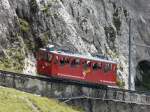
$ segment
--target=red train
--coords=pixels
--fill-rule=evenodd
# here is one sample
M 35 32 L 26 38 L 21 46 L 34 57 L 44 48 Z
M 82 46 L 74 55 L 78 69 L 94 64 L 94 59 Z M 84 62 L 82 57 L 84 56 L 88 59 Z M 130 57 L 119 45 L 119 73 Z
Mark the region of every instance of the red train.
M 42 49 L 41 48 L 37 54 L 37 71 L 39 74 L 57 78 L 62 78 L 74 80 L 87 82 L 89 83 L 100 84 L 105 85 L 116 86 L 116 71 L 117 65 L 115 62 L 105 59 L 103 59 L 99 57 L 87 56 L 75 53 L 72 53 L 60 50 L 54 50 L 52 46 L 51 48 Z

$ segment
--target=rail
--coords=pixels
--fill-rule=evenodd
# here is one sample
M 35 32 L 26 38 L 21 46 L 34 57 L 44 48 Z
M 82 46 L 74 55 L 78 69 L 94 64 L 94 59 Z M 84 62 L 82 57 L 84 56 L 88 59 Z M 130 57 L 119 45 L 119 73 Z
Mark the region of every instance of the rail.
M 84 85 L 83 83 L 68 81 L 70 80 L 59 79 L 46 77 L 44 76 L 35 76 L 23 74 L 14 73 L 0 70 L 0 86 L 3 86 L 13 88 L 27 92 L 28 92 L 41 95 L 43 96 L 55 98 L 59 100 L 61 100 L 65 102 L 68 102 L 72 100 L 89 99 L 94 100 L 98 100 L 111 101 L 129 103 L 133 103 L 143 105 L 150 105 L 150 92 L 148 91 L 133 91 L 116 88 L 105 87 L 101 86 L 91 85 L 93 86 L 88 85 Z

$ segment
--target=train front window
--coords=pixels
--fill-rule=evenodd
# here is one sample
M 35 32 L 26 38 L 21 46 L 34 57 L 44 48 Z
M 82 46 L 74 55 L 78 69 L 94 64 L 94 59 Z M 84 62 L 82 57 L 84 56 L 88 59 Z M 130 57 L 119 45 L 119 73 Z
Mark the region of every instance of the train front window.
M 49 62 L 52 60 L 53 55 L 49 53 L 40 51 L 38 54 L 38 60 L 41 60 Z
M 36 59 L 41 60 L 42 60 L 43 56 L 42 52 L 40 52 L 37 54 L 38 58 Z
M 38 54 L 38 60 L 43 60 L 43 61 L 47 60 L 47 53 L 40 51 Z
M 48 57 L 47 52 L 44 52 L 42 56 L 43 60 L 46 61 L 47 61 Z

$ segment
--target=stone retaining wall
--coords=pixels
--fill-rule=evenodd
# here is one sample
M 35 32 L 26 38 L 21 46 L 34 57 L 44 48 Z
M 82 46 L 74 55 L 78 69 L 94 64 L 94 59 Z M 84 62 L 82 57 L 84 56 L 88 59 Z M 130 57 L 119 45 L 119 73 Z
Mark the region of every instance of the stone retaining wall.
M 150 97 L 143 94 L 139 94 L 132 92 L 134 93 L 127 91 L 121 91 L 113 89 L 95 89 L 87 87 L 82 87 L 75 85 L 69 85 L 61 83 L 51 82 L 45 80 L 39 79 L 41 78 L 36 79 L 35 77 L 31 76 L 26 76 L 26 77 L 22 75 L 14 75 L 7 73 L 0 73 L 0 86 L 3 86 L 17 89 L 23 91 L 31 93 L 37 94 L 51 98 L 56 98 L 62 101 L 64 101 L 68 103 L 71 103 L 76 105 L 81 106 L 87 111 L 92 112 L 102 112 L 104 111 L 99 111 L 97 111 L 101 109 L 103 110 L 101 105 L 108 105 L 112 104 L 117 106 L 120 105 L 126 105 L 127 107 L 130 105 L 134 105 L 141 106 L 141 108 L 150 108 L 149 106 L 150 104 Z M 127 111 L 121 110 L 117 112 L 129 112 Z M 96 102 L 100 102 L 99 105 L 99 107 L 96 103 Z M 143 112 L 149 112 L 147 109 Z M 90 105 L 87 110 L 87 105 Z M 98 106 L 97 109 L 95 109 L 95 106 Z M 92 110 L 90 108 L 91 106 Z M 110 107 L 109 107 L 110 109 L 112 108 Z M 110 111 L 109 111 L 107 112 L 112 112 Z M 83 103 L 80 102 L 85 102 Z M 84 105 L 87 104 L 86 106 Z M 139 111 L 134 111 L 137 112 Z

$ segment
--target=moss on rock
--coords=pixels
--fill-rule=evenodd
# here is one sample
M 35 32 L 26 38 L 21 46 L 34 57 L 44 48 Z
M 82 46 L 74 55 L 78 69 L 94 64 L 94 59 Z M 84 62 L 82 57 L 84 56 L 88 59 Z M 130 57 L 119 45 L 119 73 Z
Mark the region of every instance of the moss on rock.
M 36 13 L 38 10 L 38 5 L 36 0 L 31 0 L 29 1 L 30 7 L 31 12 Z
M 22 49 L 18 48 L 19 49 L 11 48 L 9 49 L 7 49 L 6 52 L 8 56 L 2 57 L 0 59 L 0 69 L 9 71 L 20 72 L 18 73 L 22 72 L 22 71 L 24 67 L 24 63 L 25 55 Z
M 120 28 L 122 23 L 120 17 L 120 16 L 122 9 L 120 6 L 119 8 L 117 8 L 113 14 L 113 24 L 115 25 L 117 32 L 117 34 L 119 34 Z
M 30 28 L 30 26 L 28 22 L 26 20 L 19 18 L 19 26 L 22 32 L 28 32 Z
M 108 44 L 110 49 L 115 52 L 116 52 L 115 41 L 116 37 L 116 33 L 113 27 L 111 26 L 105 26 L 104 29 L 105 30 L 106 40 Z
M 116 79 L 118 80 L 115 82 L 117 82 L 117 86 L 121 87 L 119 88 L 124 88 L 125 84 L 126 83 L 122 80 L 120 79 Z

